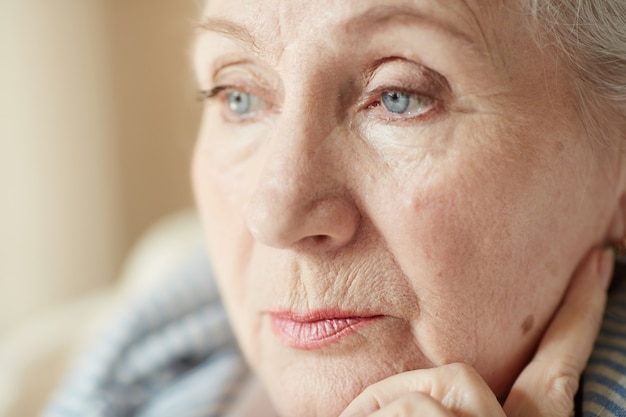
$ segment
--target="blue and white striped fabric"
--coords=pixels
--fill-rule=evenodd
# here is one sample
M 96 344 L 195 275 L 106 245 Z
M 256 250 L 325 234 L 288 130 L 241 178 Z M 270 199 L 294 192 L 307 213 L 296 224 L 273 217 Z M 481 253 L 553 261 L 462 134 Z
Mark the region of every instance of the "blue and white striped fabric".
M 248 379 L 248 370 L 237 348 L 218 295 L 204 250 L 197 252 L 167 278 L 160 287 L 134 305 L 103 340 L 77 366 L 44 413 L 44 417 L 215 417 L 225 415 L 238 396 L 240 388 Z M 582 417 L 626 417 L 626 278 L 613 285 L 602 329 L 587 369 L 582 379 Z
M 44 413 L 44 417 L 204 417 L 223 416 L 249 373 L 237 348 L 217 292 L 206 255 L 199 250 L 179 269 L 164 279 L 162 285 L 131 308 L 102 340 L 77 366 Z
M 624 272 L 624 266 L 618 264 L 618 268 L 614 282 L 611 289 L 601 331 L 596 343 L 591 357 L 582 379 L 582 403 L 583 417 L 626 417 L 626 276 Z

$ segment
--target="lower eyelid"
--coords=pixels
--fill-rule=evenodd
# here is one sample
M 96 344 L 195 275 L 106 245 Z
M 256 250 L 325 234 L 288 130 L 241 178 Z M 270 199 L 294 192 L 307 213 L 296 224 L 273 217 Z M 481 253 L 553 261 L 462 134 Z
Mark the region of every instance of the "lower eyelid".
M 423 112 L 415 113 L 396 114 L 386 110 L 380 102 L 368 105 L 365 110 L 373 113 L 373 117 L 385 123 L 408 124 L 417 124 L 429 121 L 442 113 L 443 107 L 437 100 L 431 99 L 431 102 Z M 376 112 L 380 112 L 377 115 Z

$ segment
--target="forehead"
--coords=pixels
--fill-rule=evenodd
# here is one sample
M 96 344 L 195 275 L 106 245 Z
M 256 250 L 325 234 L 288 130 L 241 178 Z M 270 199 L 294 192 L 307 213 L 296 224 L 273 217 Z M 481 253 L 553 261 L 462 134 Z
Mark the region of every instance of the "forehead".
M 261 1 L 239 0 L 210 0 L 205 8 L 201 27 L 218 32 L 236 32 L 239 37 L 245 36 L 266 48 L 270 47 L 278 53 L 295 40 L 310 40 L 321 39 L 325 42 L 332 43 L 346 35 L 362 35 L 372 31 L 382 24 L 407 21 L 419 22 L 444 31 L 471 44 L 487 44 L 489 36 L 496 28 L 498 10 L 505 6 L 504 0 L 310 0 L 265 0 Z

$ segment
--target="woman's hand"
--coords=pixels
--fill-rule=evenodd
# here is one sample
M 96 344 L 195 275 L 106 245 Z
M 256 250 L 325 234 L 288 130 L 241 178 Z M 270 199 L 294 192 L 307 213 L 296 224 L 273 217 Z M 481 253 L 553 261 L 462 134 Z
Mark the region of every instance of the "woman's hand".
M 611 251 L 594 250 L 578 269 L 560 307 L 547 330 L 534 357 L 515 382 L 503 407 L 499 403 L 494 394 L 474 369 L 465 364 L 452 364 L 434 368 L 407 372 L 389 377 L 365 389 L 344 411 L 339 417 L 401 417 L 418 416 L 441 417 L 507 417 L 570 416 L 573 412 L 573 400 L 578 388 L 579 378 L 587 362 L 600 326 L 606 300 L 606 291 L 613 268 L 613 256 Z
M 573 414 L 573 400 L 578 388 L 580 377 L 591 354 L 601 324 L 607 297 L 606 292 L 613 272 L 614 258 L 612 250 L 608 249 L 603 251 L 597 250 L 591 253 L 580 267 L 574 277 L 562 304 L 545 334 L 534 357 L 517 379 L 504 405 L 507 417 L 546 416 L 567 416 Z
M 407 417 L 411 416 L 446 417 L 462 416 L 497 417 L 505 417 L 504 412 L 497 399 L 482 378 L 471 366 L 462 364 L 451 364 L 435 368 L 412 371 L 395 375 L 370 386 L 361 393 L 344 411 L 339 417 Z

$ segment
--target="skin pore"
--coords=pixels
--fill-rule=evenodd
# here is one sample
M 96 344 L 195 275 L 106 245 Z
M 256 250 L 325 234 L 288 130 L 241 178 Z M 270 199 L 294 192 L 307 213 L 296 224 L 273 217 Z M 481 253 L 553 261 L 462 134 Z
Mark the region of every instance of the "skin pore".
M 591 248 L 604 242 L 617 215 L 623 179 L 616 177 L 619 159 L 607 149 L 598 150 L 586 135 L 571 97 L 567 74 L 550 50 L 540 50 L 533 41 L 526 18 L 513 1 L 385 1 L 211 0 L 206 8 L 194 55 L 198 82 L 208 98 L 194 160 L 193 176 L 195 191 L 220 289 L 241 348 L 282 416 L 336 416 L 366 387 L 391 375 L 458 362 L 470 364 L 502 400 L 527 361 L 559 303 L 578 264 Z M 272 326 L 273 311 L 303 314 L 324 310 L 378 318 L 335 343 L 316 349 L 296 349 L 280 340 Z

